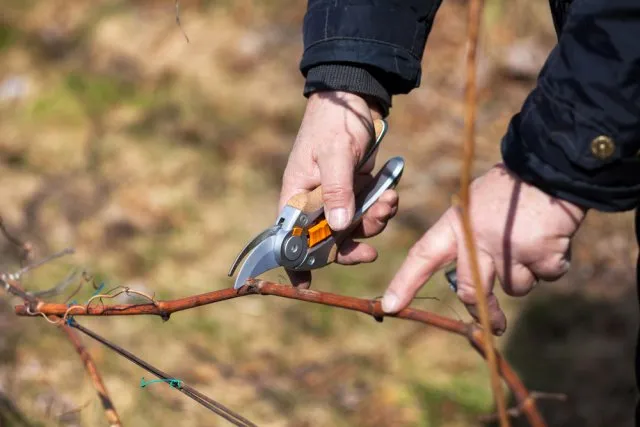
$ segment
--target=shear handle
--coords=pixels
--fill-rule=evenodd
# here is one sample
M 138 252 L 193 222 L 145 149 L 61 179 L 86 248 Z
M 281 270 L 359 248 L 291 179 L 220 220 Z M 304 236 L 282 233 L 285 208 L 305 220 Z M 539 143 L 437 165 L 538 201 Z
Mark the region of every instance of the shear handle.
M 397 184 L 402 175 L 404 167 L 404 160 L 400 157 L 394 157 L 387 162 L 379 172 L 371 183 L 357 195 L 356 203 L 357 207 L 353 222 L 347 229 L 333 235 L 310 249 L 301 260 L 295 266 L 287 267 L 295 270 L 302 271 L 315 269 L 323 267 L 335 261 L 337 253 L 337 248 L 347 236 L 351 234 L 356 226 L 361 222 L 363 216 L 366 212 L 379 198 L 387 189 L 394 188 Z

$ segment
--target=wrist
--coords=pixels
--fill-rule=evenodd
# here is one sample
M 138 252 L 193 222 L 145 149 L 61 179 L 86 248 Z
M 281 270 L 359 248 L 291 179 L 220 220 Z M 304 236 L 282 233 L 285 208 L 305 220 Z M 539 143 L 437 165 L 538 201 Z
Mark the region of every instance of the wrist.
M 334 90 L 327 90 L 323 91 L 316 91 L 308 96 L 307 109 L 323 108 L 328 105 L 341 106 L 350 109 L 354 112 L 362 114 L 366 111 L 368 111 L 372 121 L 384 117 L 384 110 L 375 97 L 346 91 Z
M 323 91 L 339 91 L 352 93 L 366 99 L 380 117 L 384 117 L 388 115 L 391 104 L 391 93 L 385 86 L 379 72 L 374 69 L 357 64 L 335 63 L 318 65 L 310 69 L 306 75 L 305 85 L 303 95 L 308 97 L 315 93 Z
M 561 206 L 563 210 L 578 222 L 581 222 L 587 214 L 590 208 L 576 203 L 550 193 L 544 188 L 522 178 L 503 163 L 498 165 L 503 167 L 506 172 L 514 179 L 526 186 L 545 194 L 551 198 L 553 203 L 556 203 Z
M 384 117 L 389 113 L 385 114 L 385 110 L 383 106 L 381 106 L 380 101 L 376 98 L 372 96 L 364 95 L 357 95 L 362 97 L 367 104 L 372 118 L 374 120 L 385 118 Z

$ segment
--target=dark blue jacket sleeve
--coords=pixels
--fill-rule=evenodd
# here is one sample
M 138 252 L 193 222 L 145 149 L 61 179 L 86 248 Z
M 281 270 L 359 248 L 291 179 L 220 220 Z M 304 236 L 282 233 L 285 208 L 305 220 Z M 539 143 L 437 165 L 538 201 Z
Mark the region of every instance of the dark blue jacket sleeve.
M 419 85 L 421 74 L 421 61 L 427 38 L 441 0 L 309 0 L 303 26 L 304 50 L 300 65 L 301 71 L 306 78 L 305 95 L 320 90 L 344 90 L 376 97 L 388 107 L 394 94 L 407 93 Z
M 502 143 L 502 153 L 506 166 L 523 179 L 552 195 L 586 207 L 606 211 L 622 211 L 638 207 L 640 199 L 640 0 L 575 0 L 569 9 L 556 46 L 551 53 L 539 77 L 536 87 L 528 97 L 521 110 L 512 120 Z

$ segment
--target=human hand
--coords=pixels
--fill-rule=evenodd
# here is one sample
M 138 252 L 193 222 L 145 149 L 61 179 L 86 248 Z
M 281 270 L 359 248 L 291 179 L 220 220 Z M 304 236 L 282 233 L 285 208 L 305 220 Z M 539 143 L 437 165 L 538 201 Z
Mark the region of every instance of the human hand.
M 569 202 L 553 198 L 540 190 L 521 181 L 500 163 L 472 183 L 470 190 L 470 213 L 483 289 L 487 296 L 490 321 L 494 334 L 500 335 L 506 330 L 506 318 L 493 292 L 494 278 L 498 278 L 505 292 L 512 296 L 522 296 L 527 294 L 539 280 L 556 281 L 568 271 L 570 263 L 570 242 L 586 214 L 586 210 Z M 469 256 L 465 242 L 459 211 L 451 207 L 443 215 L 410 250 L 408 256 L 388 287 L 382 302 L 383 311 L 392 313 L 406 307 L 425 282 L 438 270 L 457 259 L 457 295 L 474 318 L 478 321 L 477 298 L 472 278 Z
M 299 193 L 311 191 L 322 184 L 324 207 L 327 220 L 332 230 L 339 231 L 346 229 L 350 224 L 355 211 L 354 189 L 365 185 L 368 180 L 372 179 L 371 172 L 374 166 L 375 153 L 367 163 L 354 175 L 356 166 L 363 157 L 373 136 L 373 120 L 382 117 L 374 106 L 358 95 L 337 91 L 313 93 L 309 98 L 300 128 L 285 169 L 279 203 L 280 210 L 291 197 Z M 363 217 L 361 225 L 352 234 L 353 238 L 374 236 L 384 229 L 388 220 L 397 213 L 398 197 L 396 190 L 387 190 Z M 378 252 L 370 245 L 348 238 L 339 246 L 336 263 L 348 265 L 375 261 Z M 287 272 L 294 286 L 309 287 L 311 279 L 311 272 Z

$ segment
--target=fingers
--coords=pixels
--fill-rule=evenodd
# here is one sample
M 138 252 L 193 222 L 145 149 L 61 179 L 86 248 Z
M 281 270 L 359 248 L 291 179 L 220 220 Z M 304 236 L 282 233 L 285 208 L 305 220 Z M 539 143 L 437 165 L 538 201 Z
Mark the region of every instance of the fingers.
M 398 193 L 394 190 L 386 190 L 378 200 L 365 214 L 360 225 L 356 228 L 352 234 L 353 238 L 366 238 L 376 236 L 384 230 L 389 220 L 397 214 L 399 203 Z
M 367 263 L 374 262 L 377 258 L 378 254 L 375 248 L 365 243 L 357 242 L 351 239 L 347 239 L 340 245 L 337 256 L 336 262 L 343 265 L 354 265 L 362 263 Z
M 506 328 L 506 317 L 500 307 L 497 299 L 493 292 L 493 288 L 496 275 L 496 270 L 492 257 L 484 251 L 479 250 L 477 254 L 478 265 L 483 292 L 485 293 L 487 301 L 489 320 L 493 334 L 502 335 Z M 478 297 L 473 278 L 471 260 L 464 242 L 459 242 L 459 254 L 457 262 L 457 293 L 458 297 L 465 305 L 468 311 L 475 320 L 479 323 L 480 319 L 478 305 Z
M 503 259 L 495 259 L 494 262 L 498 278 L 506 294 L 513 296 L 523 296 L 528 294 L 538 282 L 538 277 L 531 271 L 529 267 L 518 263 L 510 263 L 506 266 Z
M 538 283 L 540 279 L 549 282 L 557 280 L 567 273 L 570 267 L 570 243 L 569 239 L 558 239 L 548 246 L 542 257 L 532 257 L 536 260 L 531 262 L 531 257 L 527 260 L 516 262 L 510 260 L 505 260 L 505 256 L 497 256 L 494 260 L 498 277 L 504 290 L 508 295 L 517 297 L 527 295 Z
M 431 277 L 434 272 L 442 268 L 456 258 L 457 246 L 456 237 L 451 224 L 452 211 L 448 211 L 411 249 L 407 257 L 391 282 L 382 300 L 382 309 L 388 313 L 394 313 L 406 307 L 422 285 Z
M 355 265 L 361 263 L 367 263 L 374 262 L 377 258 L 378 254 L 375 248 L 370 245 L 363 243 L 354 241 L 353 238 L 365 238 L 374 236 L 382 232 L 386 226 L 388 220 L 396 214 L 398 197 L 394 190 L 387 190 L 381 197 L 369 210 L 365 215 L 362 222 L 358 228 L 351 234 L 352 238 L 344 240 L 341 244 L 337 255 L 336 262 L 343 265 Z
M 292 286 L 304 289 L 310 289 L 312 276 L 310 271 L 301 271 L 285 270 L 291 282 Z
M 471 272 L 470 259 L 463 240 L 457 238 L 453 221 L 457 221 L 454 210 L 449 210 L 411 249 L 406 259 L 389 286 L 382 300 L 382 309 L 388 313 L 394 313 L 408 306 L 411 300 L 422 286 L 433 274 L 457 258 L 457 294 L 475 320 L 479 320 L 477 307 L 478 302 Z M 479 250 L 478 261 L 483 289 L 487 298 L 490 322 L 493 332 L 497 334 L 502 334 L 506 328 L 506 318 L 500 307 L 497 299 L 492 291 L 496 272 L 492 257 Z
M 350 143 L 328 143 L 327 148 L 320 150 L 316 161 L 319 169 L 322 188 L 322 195 L 325 208 L 325 214 L 330 227 L 336 231 L 341 231 L 347 228 L 351 222 L 355 211 L 354 182 L 354 168 L 357 160 Z
M 571 264 L 571 259 L 570 248 L 564 251 L 555 252 L 536 262 L 529 264 L 528 266 L 535 276 L 541 280 L 552 282 L 557 280 L 567 273 Z

